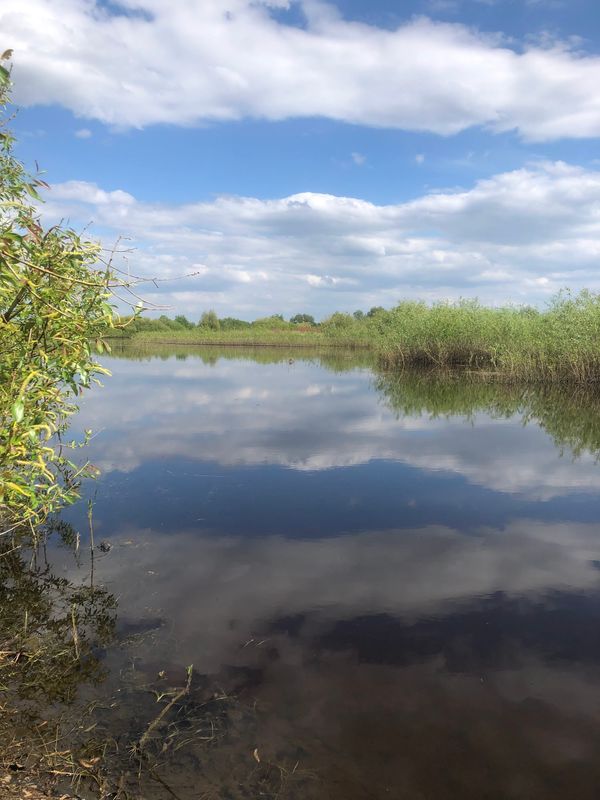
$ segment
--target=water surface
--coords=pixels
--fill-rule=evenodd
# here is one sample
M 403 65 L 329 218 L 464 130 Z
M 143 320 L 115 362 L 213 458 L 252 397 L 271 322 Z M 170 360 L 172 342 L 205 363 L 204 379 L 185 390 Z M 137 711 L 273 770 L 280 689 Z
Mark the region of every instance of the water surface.
M 566 391 L 503 387 L 422 375 L 379 375 L 366 355 L 203 349 L 187 351 L 124 351 L 104 360 L 114 375 L 86 399 L 76 426 L 96 431 L 87 454 L 103 476 L 84 490 L 94 499 L 95 537 L 113 545 L 95 556 L 95 580 L 117 596 L 119 644 L 102 655 L 112 689 L 133 672 L 140 686 L 182 685 L 185 665 L 193 664 L 197 689 L 205 692 L 215 735 L 193 736 L 160 764 L 170 792 L 158 783 L 145 790 L 161 797 L 326 799 L 401 798 L 416 800 L 597 797 L 600 787 L 600 536 L 599 404 L 594 396 Z M 116 736 L 138 735 L 153 716 L 151 689 L 144 703 L 124 692 Z M 67 517 L 85 534 L 85 507 L 71 509 Z

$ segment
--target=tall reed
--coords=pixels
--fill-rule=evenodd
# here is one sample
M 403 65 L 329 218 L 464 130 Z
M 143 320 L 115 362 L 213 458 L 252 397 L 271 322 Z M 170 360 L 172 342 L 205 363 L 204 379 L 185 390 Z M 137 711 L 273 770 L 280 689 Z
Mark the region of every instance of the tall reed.
M 576 295 L 565 292 L 558 295 L 544 311 L 528 308 L 510 307 L 490 308 L 473 301 L 428 305 L 418 302 L 404 302 L 389 311 L 383 311 L 357 324 L 364 330 L 356 332 L 363 338 L 368 338 L 380 355 L 383 364 L 391 367 L 404 366 L 427 366 L 445 368 L 459 368 L 490 372 L 506 379 L 556 381 L 572 380 L 583 382 L 600 380 L 600 296 L 584 291 Z M 350 329 L 338 336 L 353 336 Z

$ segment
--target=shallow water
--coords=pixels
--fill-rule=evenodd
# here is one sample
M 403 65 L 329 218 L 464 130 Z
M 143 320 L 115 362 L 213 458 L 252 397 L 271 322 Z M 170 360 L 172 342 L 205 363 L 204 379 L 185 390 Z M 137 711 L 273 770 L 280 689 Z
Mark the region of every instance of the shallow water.
M 114 376 L 86 399 L 76 425 L 96 431 L 86 455 L 103 471 L 100 479 L 84 487 L 94 502 L 95 539 L 112 547 L 94 555 L 94 580 L 118 598 L 117 643 L 101 654 L 112 692 L 128 679 L 114 724 L 115 736 L 139 736 L 155 715 L 156 698 L 147 686 L 183 686 L 186 666 L 193 663 L 197 698 L 189 740 L 161 760 L 161 773 L 171 790 L 156 782 L 145 796 L 190 798 L 425 799 L 597 797 L 600 790 L 600 542 L 600 420 L 596 398 L 567 392 L 486 386 L 450 378 L 378 375 L 365 355 L 210 349 L 158 353 L 126 351 L 104 360 Z M 84 504 L 65 515 L 86 535 Z M 77 574 L 67 554 L 60 550 L 61 567 L 71 578 Z M 193 735 L 206 707 L 205 734 Z M 170 734 L 158 727 L 157 745 Z M 133 675 L 142 694 L 129 691 Z

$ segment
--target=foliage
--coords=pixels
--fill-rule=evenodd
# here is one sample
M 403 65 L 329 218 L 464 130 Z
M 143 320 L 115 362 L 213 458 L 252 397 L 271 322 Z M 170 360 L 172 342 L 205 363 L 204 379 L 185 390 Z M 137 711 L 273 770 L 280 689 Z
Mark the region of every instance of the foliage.
M 102 351 L 101 335 L 114 324 L 111 292 L 115 283 L 111 262 L 103 263 L 99 245 L 83 239 L 73 231 L 60 226 L 43 229 L 36 206 L 39 188 L 48 186 L 40 178 L 30 176 L 13 154 L 14 139 L 7 126 L 10 83 L 8 71 L 3 66 L 0 76 L 0 522 L 35 524 L 44 520 L 49 513 L 75 498 L 77 481 L 81 473 L 67 458 L 63 437 L 68 419 L 76 409 L 75 400 L 105 371 L 93 355 L 93 342 Z
M 295 324 L 306 324 L 314 326 L 316 324 L 313 316 L 308 314 L 298 314 L 290 319 L 290 323 Z
M 328 332 L 334 334 L 348 331 L 353 328 L 356 321 L 352 315 L 340 312 L 336 312 L 322 322 L 322 327 Z
M 199 324 L 200 327 L 206 328 L 210 330 L 219 330 L 221 326 L 217 315 L 214 310 L 204 311 L 201 317 Z
M 239 330 L 248 329 L 251 325 L 251 323 L 247 321 L 232 317 L 226 317 L 219 320 L 220 324 L 220 328 L 222 331 Z
M 373 317 L 382 312 L 385 312 L 385 309 L 381 306 L 374 306 L 368 311 L 366 316 L 369 317 Z
M 178 327 L 186 329 L 191 329 L 194 327 L 194 323 L 193 323 L 186 318 L 185 315 L 177 315 L 174 320 L 175 323 Z
M 274 330 L 284 330 L 290 327 L 290 323 L 286 322 L 281 314 L 275 314 L 270 316 L 257 319 L 252 323 L 253 327 L 256 327 Z

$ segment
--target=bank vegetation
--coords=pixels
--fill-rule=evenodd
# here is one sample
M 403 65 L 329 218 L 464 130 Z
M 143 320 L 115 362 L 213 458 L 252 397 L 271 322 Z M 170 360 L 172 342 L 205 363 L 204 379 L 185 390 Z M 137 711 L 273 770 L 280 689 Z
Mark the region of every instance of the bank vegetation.
M 353 314 L 336 312 L 319 323 L 304 314 L 286 321 L 281 314 L 249 322 L 228 317 L 220 320 L 214 312 L 206 312 L 196 325 L 181 315 L 172 319 L 165 316 L 155 319 L 139 318 L 127 326 L 124 334 L 136 342 L 236 345 L 339 346 L 370 349 L 375 352 L 383 366 L 390 369 L 419 367 L 469 371 L 504 380 L 590 383 L 600 381 L 600 295 L 584 290 L 575 294 L 565 290 L 558 294 L 542 309 L 526 306 L 487 307 L 474 300 L 428 304 L 417 301 L 403 301 L 391 309 L 373 308 L 367 313 L 358 311 Z

